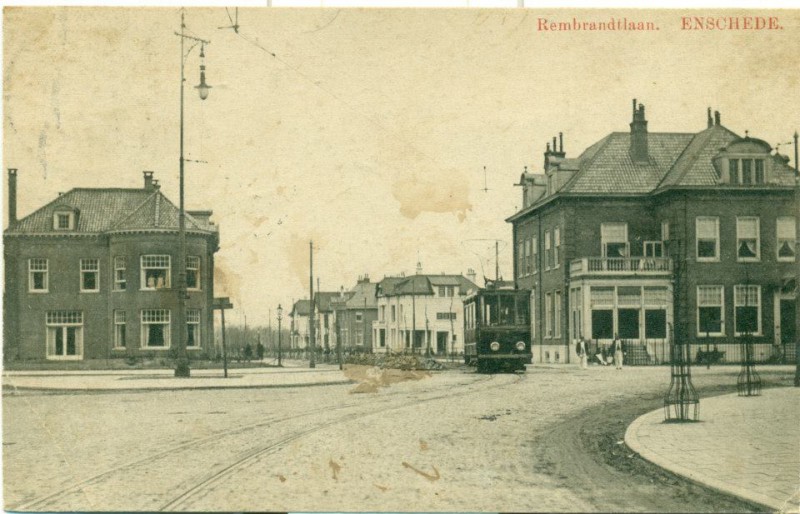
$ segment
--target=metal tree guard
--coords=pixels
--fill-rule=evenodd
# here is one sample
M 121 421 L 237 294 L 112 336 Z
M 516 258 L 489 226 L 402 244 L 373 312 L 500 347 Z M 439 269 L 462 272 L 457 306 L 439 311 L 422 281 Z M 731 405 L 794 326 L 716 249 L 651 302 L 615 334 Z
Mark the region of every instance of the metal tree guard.
M 671 361 L 671 377 L 670 386 L 664 398 L 665 422 L 685 422 L 698 421 L 699 397 L 691 381 L 691 366 L 690 345 L 685 343 L 676 343 L 673 338 L 670 345 Z
M 741 340 L 742 354 L 742 361 L 741 370 L 737 378 L 737 388 L 739 396 L 760 396 L 761 392 L 761 380 L 755 368 L 753 352 L 752 338 L 748 331 Z

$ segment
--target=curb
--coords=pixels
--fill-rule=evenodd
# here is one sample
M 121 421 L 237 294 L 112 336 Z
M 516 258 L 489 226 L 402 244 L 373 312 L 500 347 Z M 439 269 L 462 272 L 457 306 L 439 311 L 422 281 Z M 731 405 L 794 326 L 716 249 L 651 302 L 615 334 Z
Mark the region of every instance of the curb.
M 697 483 L 725 494 L 737 497 L 741 499 L 761 506 L 767 511 L 782 511 L 785 507 L 784 502 L 778 503 L 774 499 L 752 491 L 733 490 L 727 483 L 691 469 L 676 463 L 663 457 L 659 454 L 651 450 L 639 440 L 637 433 L 640 427 L 658 415 L 663 417 L 663 407 L 649 412 L 635 419 L 626 430 L 624 438 L 625 444 L 634 452 L 646 460 L 668 471 Z M 736 392 L 728 395 L 723 395 L 716 397 L 738 396 Z
M 177 387 L 149 386 L 134 388 L 67 388 L 47 387 L 4 385 L 3 390 L 7 389 L 15 391 L 28 391 L 62 393 L 92 394 L 93 393 L 124 393 L 170 391 L 224 390 L 259 389 L 288 388 L 297 387 L 310 387 L 334 385 L 353 384 L 357 382 L 350 380 L 341 380 L 339 381 L 316 382 L 295 384 L 261 384 L 217 386 Z

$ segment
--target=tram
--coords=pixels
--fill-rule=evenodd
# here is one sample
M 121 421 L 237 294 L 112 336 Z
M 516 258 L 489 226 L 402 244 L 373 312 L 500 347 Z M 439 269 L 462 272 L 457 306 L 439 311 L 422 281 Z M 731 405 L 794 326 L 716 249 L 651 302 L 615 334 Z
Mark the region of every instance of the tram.
M 530 291 L 499 287 L 489 282 L 486 288 L 469 295 L 464 301 L 464 324 L 465 364 L 476 365 L 478 373 L 489 373 L 499 371 L 525 371 L 525 364 L 531 363 Z

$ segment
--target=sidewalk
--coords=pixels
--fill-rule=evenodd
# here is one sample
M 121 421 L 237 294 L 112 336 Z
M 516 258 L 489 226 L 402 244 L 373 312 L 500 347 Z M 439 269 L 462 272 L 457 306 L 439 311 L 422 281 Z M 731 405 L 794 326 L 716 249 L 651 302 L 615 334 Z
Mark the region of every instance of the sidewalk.
M 78 391 L 87 392 L 149 390 L 206 389 L 239 388 L 268 388 L 310 386 L 353 383 L 339 370 L 337 365 L 325 364 L 318 364 L 316 368 L 301 367 L 290 361 L 285 367 L 228 369 L 228 378 L 223 378 L 223 369 L 202 369 L 192 370 L 191 377 L 178 379 L 173 377 L 173 370 L 168 369 L 85 371 L 4 371 L 3 376 L 3 389 Z
M 781 512 L 800 512 L 800 433 L 797 426 L 800 421 L 800 388 L 785 387 L 763 390 L 761 397 L 740 397 L 736 394 L 700 399 L 699 423 L 663 423 L 664 415 L 662 408 L 637 418 L 626 430 L 625 441 L 627 445 L 644 458 L 672 472 L 726 493 L 732 494 Z

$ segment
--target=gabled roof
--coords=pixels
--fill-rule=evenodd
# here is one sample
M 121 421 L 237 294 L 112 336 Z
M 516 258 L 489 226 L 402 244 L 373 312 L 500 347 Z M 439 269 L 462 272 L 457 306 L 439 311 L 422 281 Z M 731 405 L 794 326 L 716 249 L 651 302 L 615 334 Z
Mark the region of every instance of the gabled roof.
M 298 316 L 309 316 L 310 310 L 310 300 L 297 300 L 293 306 L 292 312 L 289 315 L 293 317 Z
M 419 274 L 406 277 L 386 277 L 379 283 L 376 294 L 384 296 L 417 295 L 434 295 L 434 287 L 443 286 L 457 286 L 462 294 L 466 294 L 469 289 L 477 289 L 476 285 L 466 278 L 460 275 L 427 275 Z
M 377 308 L 376 290 L 377 284 L 369 282 L 358 282 L 354 288 L 349 292 L 349 296 L 345 304 L 346 309 L 373 309 Z
M 332 312 L 331 304 L 331 300 L 339 296 L 341 294 L 338 292 L 315 292 L 314 297 L 317 310 L 321 312 Z
M 98 189 L 90 188 L 75 188 L 64 194 L 20 220 L 6 230 L 7 234 L 48 233 L 86 233 L 93 234 L 124 230 L 138 230 L 157 229 L 178 230 L 179 209 L 166 198 L 160 190 L 109 188 Z M 77 211 L 77 226 L 71 231 L 53 230 L 53 213 L 67 209 Z M 209 225 L 201 225 L 187 213 L 186 218 L 186 226 L 188 230 L 210 231 L 209 226 L 216 232 L 216 227 Z
M 559 191 L 567 193 L 623 193 L 633 194 L 650 192 L 659 184 L 692 139 L 692 134 L 672 133 L 648 133 L 648 144 L 649 162 L 645 163 L 634 162 L 630 154 L 631 137 L 629 133 L 614 132 L 585 151 L 580 157 L 579 172 Z

